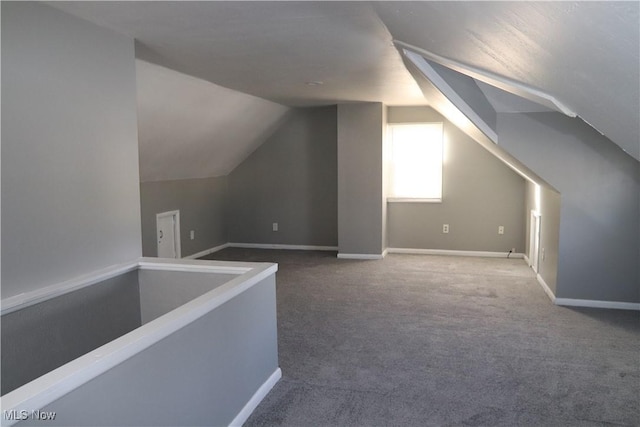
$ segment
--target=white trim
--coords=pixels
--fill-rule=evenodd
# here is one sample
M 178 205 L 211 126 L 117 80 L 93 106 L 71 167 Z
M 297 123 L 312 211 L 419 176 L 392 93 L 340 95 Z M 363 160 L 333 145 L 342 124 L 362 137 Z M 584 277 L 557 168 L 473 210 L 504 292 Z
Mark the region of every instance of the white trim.
M 138 260 L 138 265 L 140 270 L 175 271 L 201 272 L 206 273 L 233 274 L 237 275 L 246 273 L 256 268 L 260 269 L 267 265 L 273 266 L 277 272 L 277 264 L 271 263 L 257 263 L 251 262 L 200 260 L 172 259 L 163 259 L 147 257 L 143 257 Z
M 460 256 L 476 257 L 507 258 L 508 252 L 471 251 L 453 250 L 430 249 L 408 248 L 388 248 L 387 253 L 406 254 L 431 255 Z M 524 254 L 520 253 L 511 253 L 509 256 L 510 259 L 520 259 L 524 257 Z
M 387 197 L 387 203 L 442 203 L 442 198 L 417 198 Z
M 530 210 L 530 221 L 529 234 L 530 238 L 529 251 L 530 256 L 528 264 L 533 270 L 537 274 L 540 268 L 540 250 L 541 228 L 541 213 L 535 210 Z
M 525 254 L 523 254 L 523 258 L 527 264 L 527 265 L 531 265 L 529 263 L 529 259 L 527 255 Z
M 5 298 L 0 303 L 0 315 L 7 314 L 36 304 L 104 281 L 137 269 L 146 270 L 161 270 L 184 271 L 229 274 L 243 274 L 253 268 L 261 266 L 263 264 L 235 262 L 230 266 L 224 261 L 193 260 L 179 259 L 164 259 L 148 257 L 142 257 L 131 262 L 119 264 L 112 266 L 62 282 L 32 291 Z
M 258 389 L 247 403 L 231 422 L 229 427 L 242 426 L 260 403 L 266 396 L 269 392 L 282 377 L 281 369 L 278 367 L 264 383 Z
M 613 301 L 588 300 L 582 299 L 556 298 L 554 302 L 559 306 L 587 307 L 591 308 L 616 309 L 640 311 L 640 303 L 619 302 Z
M 495 130 L 489 126 L 463 98 L 451 87 L 423 56 L 413 51 L 406 49 L 401 50 L 407 58 L 423 73 L 440 92 L 481 131 L 494 143 L 498 144 L 498 136 Z
M 577 114 L 553 96 L 533 87 L 527 85 L 521 82 L 481 69 L 449 59 L 412 45 L 398 40 L 393 40 L 394 44 L 408 50 L 415 52 L 428 59 L 441 65 L 498 88 L 510 93 L 524 98 L 560 112 L 570 117 L 576 117 Z
M 581 307 L 608 309 L 616 309 L 640 311 L 640 303 L 619 302 L 613 301 L 590 300 L 582 299 L 557 298 L 543 279 L 540 274 L 536 274 L 536 279 L 553 303 L 558 306 Z
M 210 254 L 224 249 L 228 247 L 229 247 L 229 243 L 224 243 L 224 244 L 211 248 L 205 250 L 194 254 L 183 257 L 183 259 L 197 259 L 206 256 Z
M 72 292 L 81 288 L 95 284 L 134 270 L 138 268 L 138 262 L 134 261 L 111 266 L 58 283 L 28 292 L 20 294 L 3 299 L 0 303 L 0 314 L 3 315 L 47 300 L 56 297 Z
M 546 283 L 540 274 L 536 274 L 536 278 L 539 284 L 540 284 L 544 291 L 550 299 L 554 304 L 557 304 L 556 300 L 557 300 L 553 292 L 550 288 Z
M 337 251 L 339 247 L 335 246 L 325 246 L 303 245 L 277 244 L 269 244 L 247 243 L 231 243 L 227 243 L 228 247 L 241 248 L 269 249 L 297 250 L 327 251 Z
M 366 254 L 344 253 L 338 253 L 336 258 L 343 259 L 367 260 L 380 260 L 384 258 L 386 254 L 386 252 L 381 253 L 383 254 Z
M 120 337 L 2 396 L 2 410 L 26 410 L 30 412 L 45 407 L 85 383 L 128 359 L 173 333 L 191 323 L 245 291 L 277 271 L 277 265 L 273 264 L 246 263 L 246 265 L 255 265 L 254 269 L 233 279 L 219 287 Z M 19 420 L 7 420 L 1 418 L 0 425 L 11 425 Z M 148 265 L 154 264 L 148 261 Z
M 166 265 L 143 262 L 141 262 L 139 266 L 139 270 L 163 271 L 186 272 L 209 273 L 226 274 L 241 275 L 251 270 L 251 268 L 235 267 L 229 266 L 225 267 L 211 266 L 188 266 L 176 264 L 166 264 Z

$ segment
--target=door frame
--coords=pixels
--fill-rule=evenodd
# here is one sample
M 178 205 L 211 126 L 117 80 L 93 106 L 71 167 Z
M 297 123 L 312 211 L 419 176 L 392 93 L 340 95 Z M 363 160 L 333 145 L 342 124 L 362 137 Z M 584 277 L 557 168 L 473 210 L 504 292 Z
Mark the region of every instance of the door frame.
M 159 241 L 158 243 L 159 235 L 159 231 L 160 231 L 158 226 L 160 218 L 169 217 L 173 217 L 174 231 L 173 229 L 174 237 L 174 244 L 175 248 L 176 258 L 177 259 L 181 258 L 180 221 L 180 210 L 174 210 L 156 214 L 156 240 L 157 244 L 156 247 L 157 251 L 156 254 L 159 254 Z
M 539 271 L 539 262 L 540 242 L 541 220 L 541 216 L 540 212 L 531 209 L 530 218 L 530 228 L 529 261 L 529 265 L 537 274 Z

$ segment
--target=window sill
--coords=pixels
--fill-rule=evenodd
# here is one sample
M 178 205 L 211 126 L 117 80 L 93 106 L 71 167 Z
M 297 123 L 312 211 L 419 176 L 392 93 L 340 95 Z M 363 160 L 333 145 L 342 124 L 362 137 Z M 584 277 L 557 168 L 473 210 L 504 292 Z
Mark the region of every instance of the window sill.
M 428 198 L 402 198 L 390 197 L 388 198 L 387 199 L 387 203 L 442 203 L 442 199 Z

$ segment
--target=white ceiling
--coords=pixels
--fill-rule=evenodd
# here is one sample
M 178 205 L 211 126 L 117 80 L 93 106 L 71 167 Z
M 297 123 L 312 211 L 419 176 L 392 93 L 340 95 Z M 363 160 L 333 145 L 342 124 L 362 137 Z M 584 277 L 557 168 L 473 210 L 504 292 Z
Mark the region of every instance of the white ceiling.
M 50 3 L 56 7 L 134 38 L 138 41 L 138 57 L 229 88 L 291 106 L 318 105 L 354 101 L 375 101 L 393 105 L 427 104 L 418 86 L 405 68 L 392 40 L 400 40 L 446 58 L 514 80 L 552 95 L 640 161 L 640 23 L 638 2 L 372 2 L 266 2 L 76 2 Z M 316 81 L 324 84 L 311 86 L 304 83 Z
M 50 3 L 54 6 L 132 37 L 138 41 L 137 57 L 157 63 L 229 88 L 291 106 L 325 105 L 343 101 L 374 101 L 389 104 L 427 104 L 412 76 L 406 70 L 387 30 L 368 3 L 336 2 L 231 2 L 74 2 Z M 324 82 L 311 87 L 306 82 Z

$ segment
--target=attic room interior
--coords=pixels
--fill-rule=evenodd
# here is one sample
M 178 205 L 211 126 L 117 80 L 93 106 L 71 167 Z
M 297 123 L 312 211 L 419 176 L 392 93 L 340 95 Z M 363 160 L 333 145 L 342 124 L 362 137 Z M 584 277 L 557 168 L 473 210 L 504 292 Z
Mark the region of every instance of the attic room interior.
M 640 2 L 346 2 L 342 1 L 262 2 L 2 2 L 1 364 L 3 425 L 238 425 L 639 425 L 640 419 Z M 414 131 L 430 135 L 404 142 L 401 137 Z

